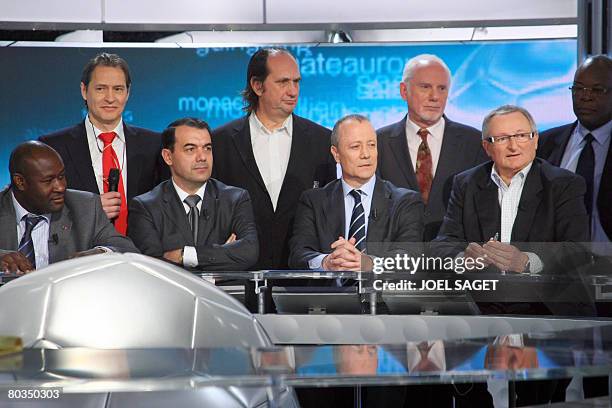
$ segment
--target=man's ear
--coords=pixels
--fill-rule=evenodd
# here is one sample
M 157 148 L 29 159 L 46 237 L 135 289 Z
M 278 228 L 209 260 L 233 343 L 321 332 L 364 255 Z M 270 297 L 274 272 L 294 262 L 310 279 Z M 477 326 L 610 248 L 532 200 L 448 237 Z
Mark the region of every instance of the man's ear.
M 336 162 L 336 163 L 340 163 L 339 159 L 339 155 L 338 150 L 336 146 L 332 145 L 330 149 L 331 153 L 333 157 Z
M 171 166 L 173 162 L 172 159 L 172 152 L 168 149 L 164 148 L 163 150 L 162 148 L 161 154 L 164 161 L 168 166 Z
M 258 79 L 253 77 L 250 81 L 250 85 L 253 91 L 256 95 L 260 96 L 262 95 L 264 91 L 263 87 L 263 83 L 262 81 Z
M 22 191 L 25 189 L 26 183 L 25 177 L 22 174 L 18 173 L 14 173 L 12 176 L 12 183 L 15 188 L 20 191 Z
M 82 97 L 86 102 L 87 99 L 87 87 L 82 81 L 80 84 L 80 88 Z

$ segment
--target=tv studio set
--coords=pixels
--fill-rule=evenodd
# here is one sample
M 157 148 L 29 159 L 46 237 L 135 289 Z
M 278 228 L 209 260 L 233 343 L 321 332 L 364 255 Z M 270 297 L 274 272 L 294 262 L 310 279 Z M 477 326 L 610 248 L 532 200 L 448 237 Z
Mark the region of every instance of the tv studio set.
M 268 407 L 273 408 L 514 408 L 612 408 L 612 4 L 611 0 L 444 0 L 428 3 L 403 0 L 356 1 L 220 0 L 144 1 L 0 0 L 0 408 Z

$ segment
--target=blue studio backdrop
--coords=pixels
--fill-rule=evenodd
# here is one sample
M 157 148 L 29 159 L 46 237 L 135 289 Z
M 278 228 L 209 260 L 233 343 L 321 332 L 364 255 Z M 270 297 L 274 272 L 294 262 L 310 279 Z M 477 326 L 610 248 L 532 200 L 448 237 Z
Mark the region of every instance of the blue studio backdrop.
M 528 41 L 494 42 L 446 43 L 407 45 L 305 45 L 288 47 L 298 60 L 302 77 L 301 91 L 296 113 L 331 128 L 336 120 L 348 113 L 361 113 L 369 116 L 376 128 L 399 120 L 406 112 L 406 105 L 398 93 L 404 63 L 413 56 L 423 53 L 435 54 L 445 60 L 453 75 L 446 113 L 449 118 L 480 128 L 482 119 L 488 111 L 503 104 L 519 104 L 529 110 L 542 130 L 574 120 L 569 89 L 576 66 L 576 40 L 532 40 Z M 127 123 L 160 131 L 170 122 L 180 117 L 195 116 L 204 119 L 214 128 L 243 115 L 240 93 L 246 83 L 246 66 L 256 47 L 194 48 L 120 48 L 30 47 L 13 46 L 0 48 L 0 134 L 3 142 L 0 148 L 0 185 L 9 183 L 8 158 L 11 150 L 20 142 L 77 123 L 86 113 L 79 89 L 81 70 L 89 58 L 102 51 L 118 53 L 129 62 L 133 82 L 124 118 Z

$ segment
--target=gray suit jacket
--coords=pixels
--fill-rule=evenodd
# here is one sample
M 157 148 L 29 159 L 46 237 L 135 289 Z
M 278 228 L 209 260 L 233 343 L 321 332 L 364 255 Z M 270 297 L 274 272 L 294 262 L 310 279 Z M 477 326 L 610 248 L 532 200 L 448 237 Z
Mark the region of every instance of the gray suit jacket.
M 424 213 L 425 221 L 423 241 L 429 241 L 435 238 L 444 217 L 452 185 L 452 180 L 454 175 L 489 160 L 481 145 L 481 135 L 479 131 L 471 127 L 454 122 L 445 117 L 445 125 L 441 150 L 431 189 L 428 203 L 425 207 Z M 405 129 L 407 116 L 400 121 L 377 130 L 378 138 L 378 172 L 381 177 L 397 186 L 419 191 L 418 184 L 409 153 Z
M 67 259 L 76 252 L 88 250 L 98 246 L 103 246 L 111 249 L 116 252 L 139 252 L 129 239 L 119 234 L 108 220 L 101 206 L 99 196 L 88 192 L 67 189 L 65 195 L 65 203 L 63 209 L 59 212 L 52 214 L 49 232 L 49 264 Z M 18 250 L 16 215 L 11 196 L 11 190 L 8 188 L 0 192 L 0 241 L 0 255 Z
M 258 255 L 258 241 L 251 203 L 248 192 L 240 188 L 228 186 L 212 178 L 207 183 L 202 203 L 201 215 L 199 219 L 198 242 L 196 248 L 199 265 L 197 269 L 222 271 L 233 270 L 247 270 L 256 263 Z M 159 258 L 163 257 L 164 252 L 194 245 L 192 234 L 187 215 L 170 179 L 161 183 L 148 193 L 135 197 L 129 204 L 129 223 L 128 234 L 144 254 Z M 236 241 L 230 244 L 224 244 L 231 233 L 235 233 L 237 237 Z
M 416 192 L 396 187 L 388 181 L 377 178 L 374 189 L 366 236 L 367 254 L 383 257 L 406 253 L 415 256 L 421 255 L 421 240 L 423 229 L 423 204 Z M 289 260 L 290 267 L 300 269 L 309 269 L 308 262 L 319 255 L 331 253 L 331 244 L 345 234 L 345 222 L 344 200 L 341 180 L 337 179 L 322 188 L 308 190 L 303 193 L 298 204 L 293 233 L 290 243 L 291 250 Z

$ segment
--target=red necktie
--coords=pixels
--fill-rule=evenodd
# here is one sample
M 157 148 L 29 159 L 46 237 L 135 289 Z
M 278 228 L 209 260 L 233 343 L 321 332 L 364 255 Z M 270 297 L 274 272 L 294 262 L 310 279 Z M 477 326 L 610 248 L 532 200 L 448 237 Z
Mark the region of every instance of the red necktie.
M 421 137 L 422 141 L 418 148 L 416 164 L 416 175 L 422 198 L 425 204 L 427 205 L 433 177 L 432 172 L 433 165 L 431 153 L 427 141 L 427 136 L 429 132 L 426 128 L 422 128 L 416 133 Z
M 121 173 L 121 166 L 116 154 L 112 146 L 112 142 L 116 136 L 116 132 L 105 132 L 107 133 L 102 133 L 98 136 L 104 143 L 102 159 L 103 165 L 103 186 L 104 192 L 108 192 L 109 188 L 108 180 L 110 169 L 115 168 L 119 169 L 120 171 L 118 190 L 121 196 L 121 205 L 119 214 L 114 223 L 116 230 L 123 235 L 126 235 L 127 227 L 127 206 L 123 181 Z

